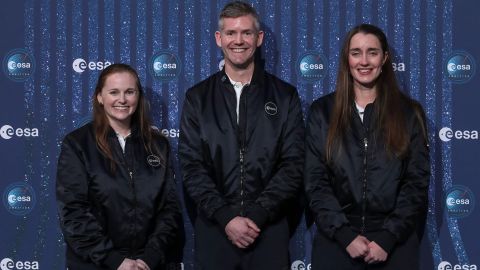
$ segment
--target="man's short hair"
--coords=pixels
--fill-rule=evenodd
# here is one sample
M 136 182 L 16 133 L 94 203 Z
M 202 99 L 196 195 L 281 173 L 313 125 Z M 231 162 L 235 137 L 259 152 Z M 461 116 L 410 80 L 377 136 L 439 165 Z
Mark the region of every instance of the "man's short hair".
M 260 31 L 260 22 L 258 14 L 256 11 L 252 6 L 247 3 L 240 1 L 233 1 L 224 6 L 219 16 L 218 26 L 219 30 L 223 30 L 223 19 L 226 18 L 237 18 L 243 16 L 249 15 L 253 16 L 254 20 L 254 24 L 256 29 L 256 31 Z

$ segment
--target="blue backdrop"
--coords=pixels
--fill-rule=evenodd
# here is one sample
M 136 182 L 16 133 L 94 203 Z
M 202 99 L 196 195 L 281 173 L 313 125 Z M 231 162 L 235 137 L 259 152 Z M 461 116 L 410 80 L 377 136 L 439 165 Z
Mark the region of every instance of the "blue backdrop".
M 54 189 L 56 165 L 60 143 L 64 135 L 89 120 L 91 112 L 91 97 L 99 72 L 108 64 L 120 62 L 129 63 L 137 69 L 151 104 L 154 122 L 169 139 L 176 153 L 179 133 L 179 118 L 186 89 L 219 69 L 222 56 L 214 41 L 218 14 L 226 0 L 204 0 L 166 1 L 128 0 L 78 1 L 19 0 L 2 2 L 0 13 L 0 56 L 2 67 L 0 74 L 0 163 L 0 191 L 2 196 L 0 242 L 0 270 L 25 269 L 64 269 L 64 243 L 59 229 Z M 351 27 L 360 23 L 373 23 L 385 30 L 395 54 L 394 68 L 404 90 L 423 104 L 428 118 L 432 166 L 427 220 L 421 251 L 422 269 L 476 269 L 480 261 L 479 232 L 480 216 L 475 214 L 475 197 L 480 193 L 478 153 L 480 149 L 478 138 L 479 118 L 475 117 L 480 98 L 480 81 L 475 69 L 480 56 L 478 15 L 480 2 L 472 0 L 453 1 L 419 0 L 346 0 L 303 1 L 272 0 L 251 2 L 260 14 L 266 35 L 261 56 L 268 71 L 298 87 L 305 113 L 313 100 L 333 90 L 338 64 L 338 55 L 343 36 Z M 292 270 L 309 269 L 312 236 L 315 228 L 308 228 L 303 221 L 291 241 Z M 185 269 L 193 269 L 193 232 L 189 220 L 185 214 L 187 240 L 183 262 Z

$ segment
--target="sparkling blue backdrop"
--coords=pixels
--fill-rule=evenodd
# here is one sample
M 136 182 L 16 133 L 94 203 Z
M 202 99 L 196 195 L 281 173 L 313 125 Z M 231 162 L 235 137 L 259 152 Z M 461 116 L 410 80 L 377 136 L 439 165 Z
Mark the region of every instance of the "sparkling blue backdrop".
M 0 93 L 3 103 L 0 107 L 0 187 L 4 205 L 1 209 L 0 257 L 15 262 L 37 262 L 40 269 L 64 269 L 64 243 L 59 229 L 54 191 L 56 164 L 61 140 L 65 134 L 88 121 L 91 113 L 91 97 L 99 73 L 106 64 L 121 62 L 128 63 L 137 69 L 151 106 L 154 123 L 168 136 L 175 153 L 177 148 L 179 118 L 186 89 L 218 70 L 222 55 L 214 40 L 218 14 L 226 0 L 195 0 L 173 1 L 127 0 L 77 1 L 19 0 L 2 2 L 0 12 L 0 54 L 4 70 L 12 50 L 23 49 L 32 57 L 33 75 L 16 82 L 5 70 L 0 77 Z M 472 134 L 479 129 L 480 121 L 474 112 L 480 99 L 478 88 L 479 80 L 473 69 L 480 54 L 478 31 L 480 24 L 477 13 L 480 9 L 480 3 L 472 0 L 459 1 L 413 0 L 345 0 L 303 1 L 271 0 L 251 2 L 262 18 L 262 26 L 266 34 L 261 56 L 268 71 L 297 86 L 305 113 L 313 100 L 333 90 L 337 72 L 339 52 L 343 37 L 350 28 L 361 23 L 373 23 L 384 29 L 395 53 L 394 62 L 398 77 L 404 90 L 423 104 L 428 118 L 432 166 L 427 222 L 422 244 L 422 269 L 444 269 L 445 264 L 468 266 L 479 264 L 479 234 L 480 218 L 473 207 L 476 194 L 480 193 L 478 157 L 479 148 L 478 139 L 453 136 L 446 139 L 438 133 L 443 128 Z M 292 269 L 299 270 L 310 263 L 310 248 L 315 228 L 307 228 L 303 220 L 291 242 Z M 470 81 L 455 84 L 448 78 L 445 63 L 455 50 L 471 55 Z M 455 185 L 462 185 L 472 191 L 466 217 L 460 218 L 449 215 L 445 207 L 447 191 Z M 12 202 L 8 200 L 9 185 L 19 182 L 33 187 L 35 198 L 26 214 L 13 213 L 7 209 Z M 315 55 L 323 66 L 316 80 L 306 80 L 300 76 L 299 63 L 304 55 Z M 193 269 L 193 230 L 185 213 L 185 227 L 187 235 L 184 258 L 185 269 Z M 7 125 L 14 129 L 38 129 L 38 136 L 9 135 Z M 154 69 L 155 57 L 176 65 L 166 69 Z M 157 77 L 168 73 L 170 77 L 165 80 Z M 0 269 L 22 269 L 15 266 Z

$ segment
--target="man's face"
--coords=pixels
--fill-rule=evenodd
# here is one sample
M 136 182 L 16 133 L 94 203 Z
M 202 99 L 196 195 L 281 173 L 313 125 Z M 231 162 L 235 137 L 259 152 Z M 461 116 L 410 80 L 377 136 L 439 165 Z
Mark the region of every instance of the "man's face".
M 255 49 L 262 45 L 264 33 L 256 30 L 254 17 L 250 15 L 247 15 L 235 18 L 223 18 L 223 29 L 215 33 L 216 42 L 219 47 L 221 47 L 224 54 L 225 66 L 236 70 L 249 68 L 248 67 L 253 64 Z

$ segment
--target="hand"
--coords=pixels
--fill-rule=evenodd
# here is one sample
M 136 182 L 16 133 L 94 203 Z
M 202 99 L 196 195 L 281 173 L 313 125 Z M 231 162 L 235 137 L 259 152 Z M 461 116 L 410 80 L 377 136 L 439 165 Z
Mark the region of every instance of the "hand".
M 121 265 L 116 269 L 119 270 L 138 270 L 136 261 L 131 259 L 126 258 L 122 261 Z
M 364 258 L 364 261 L 370 264 L 374 263 L 383 262 L 387 259 L 388 253 L 384 250 L 376 243 L 373 241 L 368 244 L 369 250 L 370 250 L 368 255 Z
M 255 223 L 251 220 L 247 218 L 243 217 L 239 217 L 237 216 L 230 221 L 225 227 L 225 231 L 229 240 L 236 246 L 240 248 L 246 248 L 253 243 L 258 236 L 260 232 L 260 230 Z
M 137 259 L 136 261 L 137 265 L 137 269 L 142 270 L 150 270 L 149 266 L 142 260 L 141 259 Z
M 367 238 L 361 235 L 358 235 L 347 247 L 346 249 L 349 254 L 352 258 L 364 257 L 368 255 L 369 253 L 369 246 L 368 246 L 370 242 Z

